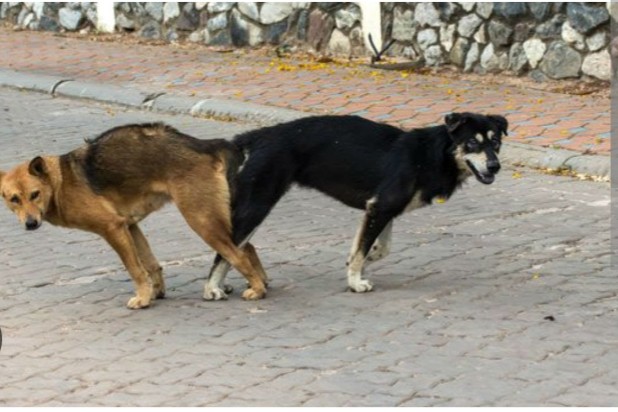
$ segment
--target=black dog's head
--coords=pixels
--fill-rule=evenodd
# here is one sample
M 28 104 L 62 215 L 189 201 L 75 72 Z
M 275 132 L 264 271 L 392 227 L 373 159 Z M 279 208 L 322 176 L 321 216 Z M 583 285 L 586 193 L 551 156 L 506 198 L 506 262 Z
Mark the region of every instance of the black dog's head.
M 449 134 L 453 140 L 456 161 L 464 168 L 473 174 L 482 184 L 491 184 L 500 169 L 500 164 L 498 156 L 503 135 L 507 135 L 508 122 L 503 116 L 495 115 L 485 115 L 470 113 L 451 113 L 445 117 L 445 123 Z

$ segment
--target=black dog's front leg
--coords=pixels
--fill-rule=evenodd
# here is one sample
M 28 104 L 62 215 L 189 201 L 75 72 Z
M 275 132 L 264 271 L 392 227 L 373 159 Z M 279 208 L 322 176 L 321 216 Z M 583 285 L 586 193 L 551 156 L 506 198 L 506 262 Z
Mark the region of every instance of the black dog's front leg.
M 366 211 L 353 243 L 352 248 L 348 262 L 348 268 L 347 275 L 349 288 L 355 292 L 367 292 L 372 290 L 373 286 L 368 280 L 362 278 L 363 269 L 368 255 L 372 246 L 380 234 L 384 231 L 391 220 L 395 217 L 394 213 L 381 210 L 380 206 L 375 199 L 368 201 Z

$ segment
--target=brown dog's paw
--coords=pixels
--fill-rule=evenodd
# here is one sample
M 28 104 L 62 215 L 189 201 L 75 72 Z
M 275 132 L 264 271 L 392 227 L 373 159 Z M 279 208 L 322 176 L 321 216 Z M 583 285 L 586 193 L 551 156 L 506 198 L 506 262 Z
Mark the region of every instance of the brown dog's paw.
M 264 298 L 266 293 L 265 291 L 256 291 L 253 289 L 249 288 L 244 291 L 242 295 L 242 298 L 246 300 L 258 300 Z
M 143 298 L 138 296 L 134 296 L 128 301 L 127 306 L 130 309 L 138 309 L 145 308 L 149 306 L 150 306 L 150 298 Z

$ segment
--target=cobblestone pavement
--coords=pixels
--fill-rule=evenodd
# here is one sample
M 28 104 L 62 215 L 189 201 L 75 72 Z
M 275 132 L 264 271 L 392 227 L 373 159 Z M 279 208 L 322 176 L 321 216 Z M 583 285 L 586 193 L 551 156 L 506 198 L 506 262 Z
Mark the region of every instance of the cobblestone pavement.
M 345 291 L 344 263 L 360 214 L 312 191 L 294 190 L 284 198 L 253 239 L 272 281 L 267 300 L 246 303 L 239 298 L 245 282 L 236 273 L 229 279 L 236 289 L 229 301 L 205 302 L 200 293 L 214 254 L 189 229 L 171 205 L 148 219 L 143 227 L 165 269 L 169 295 L 147 310 L 131 311 L 124 307 L 133 287 L 111 248 L 91 234 L 44 225 L 37 232 L 25 232 L 3 206 L 0 212 L 0 326 L 5 336 L 0 356 L 0 405 L 212 406 L 323 405 L 371 406 L 540 405 L 614 406 L 618 404 L 618 299 L 615 274 L 609 267 L 609 185 L 506 169 L 491 187 L 470 183 L 449 202 L 407 214 L 395 224 L 393 254 L 368 269 L 377 290 L 361 295 Z M 162 120 L 199 137 L 229 136 L 250 125 L 214 122 L 187 117 L 158 115 L 0 88 L 0 167 L 4 169 L 40 153 L 63 153 L 110 127 L 128 122 Z
M 606 98 L 557 94 L 509 86 L 458 80 L 443 77 L 377 70 L 361 65 L 316 64 L 294 58 L 278 59 L 274 55 L 243 50 L 233 53 L 217 53 L 203 46 L 163 46 L 126 44 L 122 42 L 97 42 L 37 32 L 16 32 L 0 28 L 0 68 L 71 77 L 78 80 L 126 85 L 151 92 L 164 92 L 202 97 L 225 98 L 319 113 L 356 114 L 408 128 L 440 122 L 445 114 L 454 111 L 492 112 L 507 115 L 511 124 L 509 141 L 602 154 L 610 154 L 610 101 Z

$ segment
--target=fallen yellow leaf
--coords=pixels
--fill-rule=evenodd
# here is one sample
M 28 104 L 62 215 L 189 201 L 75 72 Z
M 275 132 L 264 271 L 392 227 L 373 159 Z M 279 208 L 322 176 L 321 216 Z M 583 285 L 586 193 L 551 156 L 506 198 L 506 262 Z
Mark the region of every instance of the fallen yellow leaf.
M 512 176 L 514 179 L 518 179 L 522 177 L 522 174 L 516 171 L 517 172 L 513 172 Z

